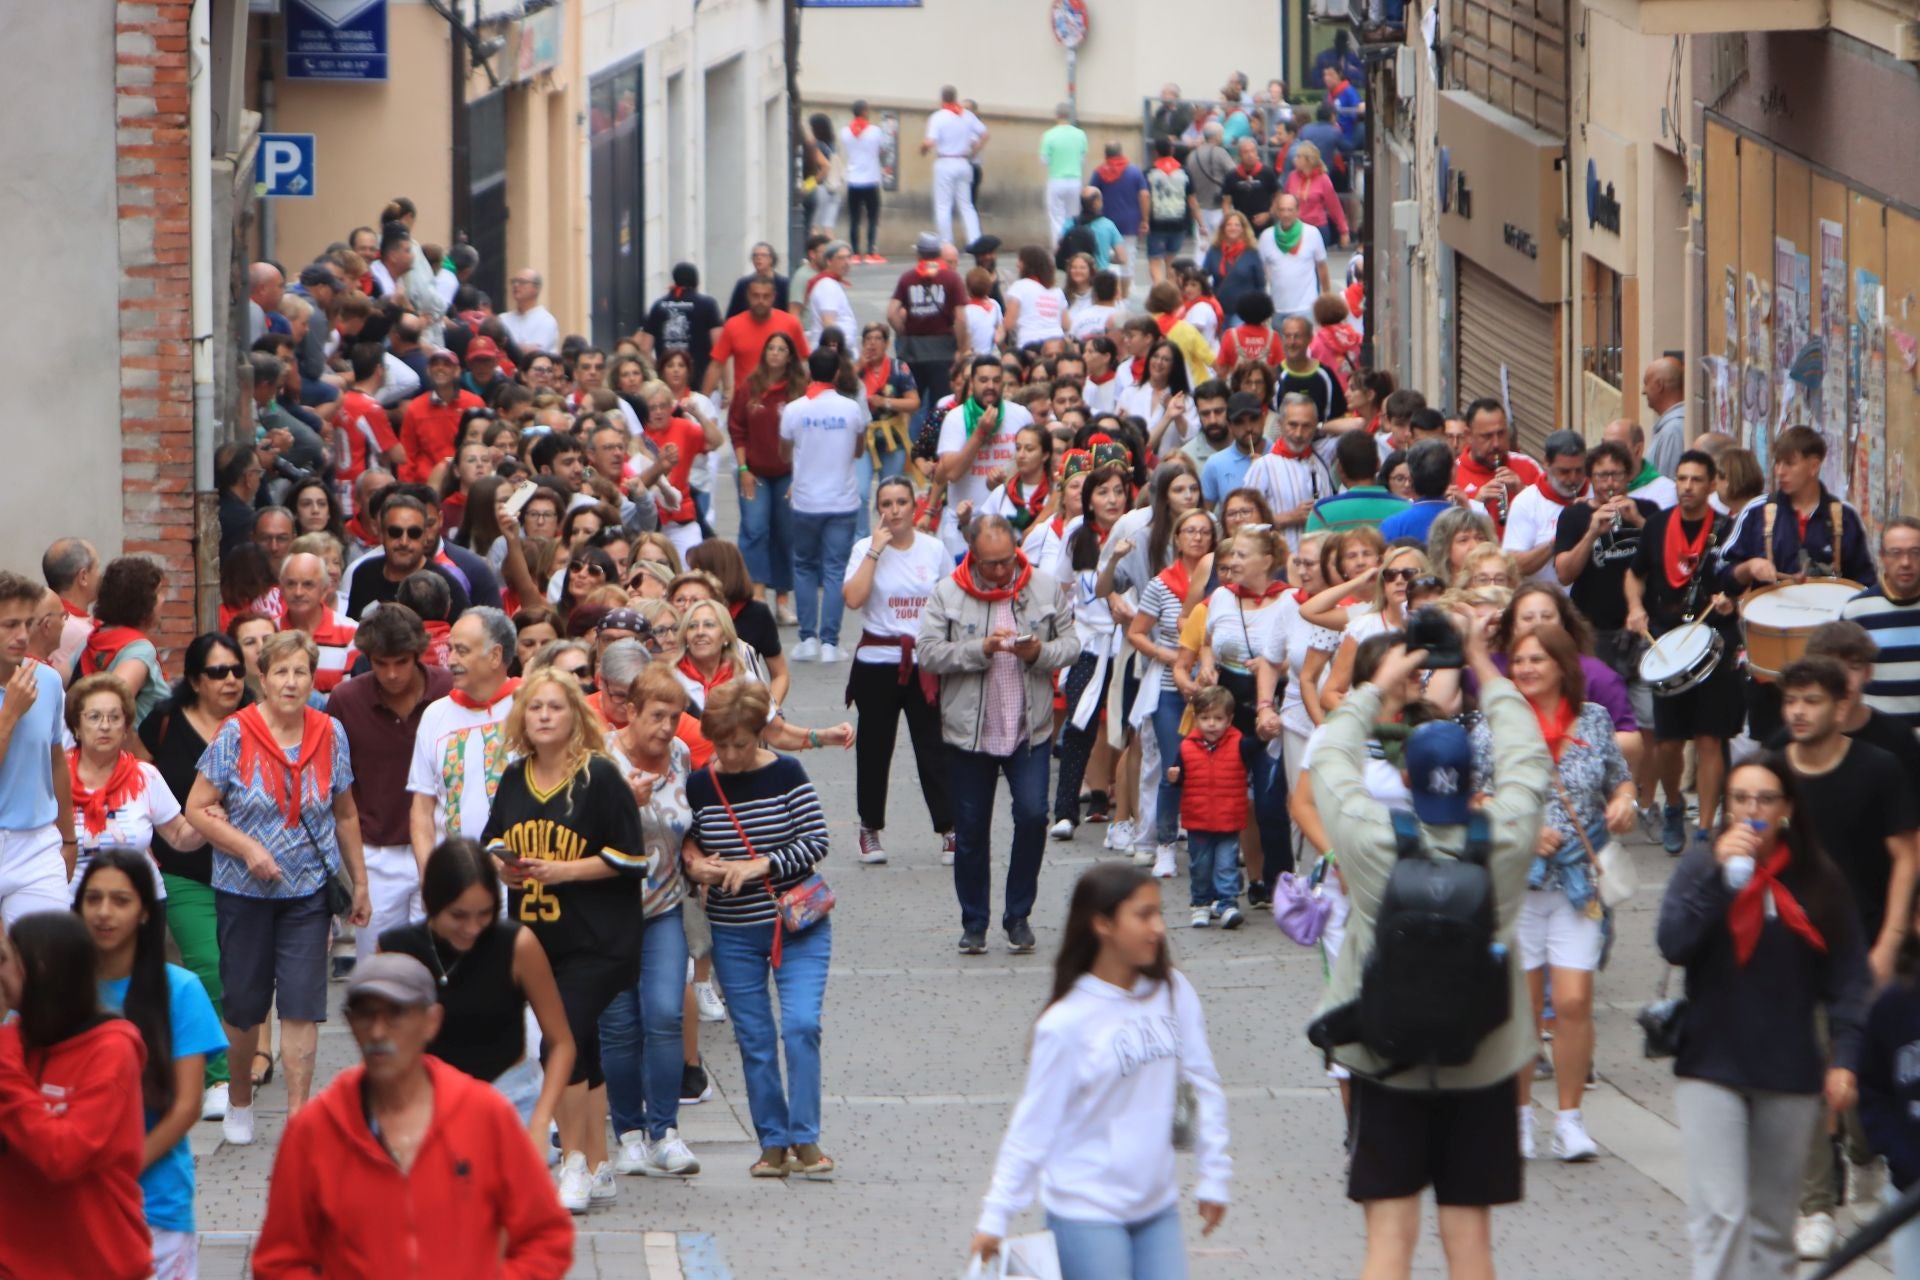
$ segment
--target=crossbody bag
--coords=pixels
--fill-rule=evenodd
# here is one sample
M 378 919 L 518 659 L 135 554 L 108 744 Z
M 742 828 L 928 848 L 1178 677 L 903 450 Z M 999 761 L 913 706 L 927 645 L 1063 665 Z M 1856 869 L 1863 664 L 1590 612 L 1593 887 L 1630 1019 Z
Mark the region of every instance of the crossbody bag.
M 783 937 L 786 932 L 801 933 L 829 915 L 836 901 L 835 895 L 823 877 L 816 870 L 783 893 L 775 894 L 770 872 L 763 882 L 767 893 L 774 904 L 776 916 L 770 963 L 775 970 L 781 966 L 783 952 Z M 744 827 L 724 793 L 716 767 L 710 763 L 708 771 L 717 796 L 749 858 L 758 857 Z

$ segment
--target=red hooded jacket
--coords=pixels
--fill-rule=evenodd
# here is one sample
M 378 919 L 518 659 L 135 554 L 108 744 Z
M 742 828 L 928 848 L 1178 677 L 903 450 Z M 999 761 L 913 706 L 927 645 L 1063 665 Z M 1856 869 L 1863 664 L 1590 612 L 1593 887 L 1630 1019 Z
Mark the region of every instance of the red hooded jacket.
M 551 1177 L 510 1103 L 489 1086 L 428 1055 L 424 1059 L 434 1090 L 432 1122 L 411 1169 L 404 1174 L 371 1134 L 362 1103 L 363 1066 L 346 1071 L 289 1122 L 274 1166 L 266 1217 L 252 1259 L 254 1279 L 378 1277 L 382 1280 L 562 1280 L 572 1264 L 574 1230 Z
M 1239 832 L 1245 827 L 1248 815 L 1248 775 L 1240 754 L 1241 733 L 1230 726 L 1217 744 L 1208 744 L 1197 729 L 1181 742 L 1181 820 L 1187 829 L 1205 832 Z
M 143 1280 L 152 1274 L 153 1256 L 139 1181 L 145 1133 L 140 1077 L 146 1049 L 133 1023 L 113 1017 L 44 1051 L 25 1048 L 17 1025 L 0 1027 L 0 1198 L 0 1276 L 56 1280 Z

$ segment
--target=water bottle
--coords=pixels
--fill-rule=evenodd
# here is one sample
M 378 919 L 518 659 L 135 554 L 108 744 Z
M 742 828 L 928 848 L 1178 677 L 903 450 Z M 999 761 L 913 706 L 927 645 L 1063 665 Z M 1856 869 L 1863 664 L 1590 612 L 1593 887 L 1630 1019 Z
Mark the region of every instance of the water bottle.
M 1729 858 L 1723 866 L 1723 877 L 1728 888 L 1737 893 L 1746 887 L 1752 880 L 1756 867 L 1756 860 L 1750 855 L 1740 854 Z M 1767 825 L 1761 821 L 1750 819 L 1747 825 L 1757 833 L 1764 833 Z

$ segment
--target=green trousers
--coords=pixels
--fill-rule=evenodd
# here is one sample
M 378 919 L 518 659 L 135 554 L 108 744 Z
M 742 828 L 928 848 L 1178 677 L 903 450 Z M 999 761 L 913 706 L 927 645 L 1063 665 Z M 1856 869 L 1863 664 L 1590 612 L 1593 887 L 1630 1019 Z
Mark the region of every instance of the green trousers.
M 166 915 L 169 930 L 180 953 L 182 965 L 199 977 L 218 1015 L 222 1015 L 222 994 L 214 893 L 210 885 L 169 873 L 162 873 L 167 892 Z M 229 1082 L 228 1057 L 224 1052 L 206 1057 L 205 1088 Z

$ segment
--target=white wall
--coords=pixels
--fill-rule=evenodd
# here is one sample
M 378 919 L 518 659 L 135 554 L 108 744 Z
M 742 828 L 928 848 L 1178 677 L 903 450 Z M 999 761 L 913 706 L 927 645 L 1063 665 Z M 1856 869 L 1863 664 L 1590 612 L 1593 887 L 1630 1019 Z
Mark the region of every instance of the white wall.
M 673 262 L 690 255 L 701 268 L 705 290 L 724 297 L 735 277 L 747 270 L 747 247 L 755 239 L 785 240 L 785 184 L 752 180 L 768 168 L 772 133 L 764 124 L 765 103 L 778 101 L 784 137 L 784 71 L 781 6 L 775 0 L 651 0 L 582 0 L 583 65 L 589 77 L 644 52 L 645 292 L 649 298 L 665 290 Z M 726 126 L 735 142 L 725 155 L 708 156 L 708 71 L 736 58 L 737 70 L 721 74 L 737 112 Z M 669 79 L 681 76 L 673 107 L 669 111 Z M 784 167 L 785 155 L 773 155 L 771 165 Z
M 0 433 L 0 452 L 12 481 L 0 509 L 0 567 L 38 577 L 40 553 L 56 535 L 84 535 L 108 558 L 122 546 L 121 390 L 115 123 L 115 7 L 112 3 L 0 5 L 0 45 L 22 52 L 9 75 L 7 126 L 0 139 L 0 224 L 25 251 L 10 255 L 9 293 L 26 304 L 0 309 L 0 348 L 12 353 L 8 371 L 10 414 Z M 127 399 L 141 399 L 139 388 L 129 385 Z M 191 512 L 183 508 L 180 523 L 191 523 Z

